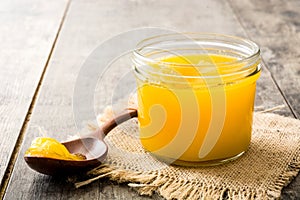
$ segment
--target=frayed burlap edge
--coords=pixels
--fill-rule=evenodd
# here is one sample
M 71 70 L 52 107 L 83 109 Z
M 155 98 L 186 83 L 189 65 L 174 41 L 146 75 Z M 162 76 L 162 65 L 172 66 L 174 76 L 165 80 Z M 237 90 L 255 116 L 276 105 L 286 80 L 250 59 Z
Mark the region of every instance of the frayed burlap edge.
M 99 179 L 106 177 L 113 181 L 120 183 L 128 183 L 128 186 L 136 190 L 141 195 L 151 196 L 155 192 L 166 199 L 243 199 L 257 199 L 280 198 L 281 191 L 282 187 L 286 186 L 300 171 L 300 147 L 296 153 L 297 156 L 293 162 L 289 164 L 285 173 L 283 173 L 267 191 L 257 190 L 252 190 L 225 188 L 212 188 L 199 181 L 190 181 L 177 179 L 164 175 L 158 171 L 149 173 L 147 172 L 135 172 L 122 169 L 118 169 L 108 165 L 104 164 L 88 172 L 88 176 L 92 177 L 91 179 L 84 181 L 75 183 L 75 187 L 78 188 L 88 184 Z
M 296 155 L 292 162 L 287 166 L 287 168 L 283 174 L 279 176 L 272 186 L 269 187 L 267 193 L 268 197 L 275 198 L 280 198 L 282 188 L 286 186 L 297 176 L 300 171 L 300 147 L 296 150 L 295 155 Z
M 222 187 L 218 188 L 212 188 L 204 183 L 199 181 L 190 181 L 179 179 L 175 179 L 158 172 L 144 173 L 146 172 L 135 172 L 121 169 L 117 169 L 106 164 L 104 164 L 88 172 L 88 174 L 94 178 L 84 181 L 75 183 L 75 187 L 78 188 L 88 184 L 99 179 L 106 177 L 118 183 L 128 183 L 128 186 L 136 190 L 141 195 L 151 196 L 155 192 L 167 200 L 172 199 L 245 199 L 258 199 L 277 198 L 279 197 L 282 184 L 287 184 L 286 181 L 290 179 L 297 174 L 296 170 L 289 174 L 282 175 L 283 179 L 278 180 L 277 187 L 275 187 L 266 193 L 265 191 L 241 190 L 237 189 L 237 190 Z
M 105 177 L 118 183 L 128 183 L 128 186 L 136 190 L 141 195 L 152 196 L 155 192 L 167 200 L 172 199 L 228 199 L 279 199 L 280 197 L 282 188 L 287 185 L 296 177 L 300 170 L 300 146 L 294 153 L 295 156 L 292 162 L 288 164 L 286 169 L 276 180 L 273 185 L 269 186 L 267 191 L 256 189 L 235 188 L 235 189 L 225 187 L 211 188 L 215 186 L 209 186 L 199 180 L 195 180 L 191 181 L 168 176 L 159 171 L 143 172 L 137 172 L 126 169 L 120 169 L 107 164 L 103 164 L 87 173 L 90 179 L 80 182 L 75 182 L 75 187 L 78 188 L 91 183 L 92 182 Z

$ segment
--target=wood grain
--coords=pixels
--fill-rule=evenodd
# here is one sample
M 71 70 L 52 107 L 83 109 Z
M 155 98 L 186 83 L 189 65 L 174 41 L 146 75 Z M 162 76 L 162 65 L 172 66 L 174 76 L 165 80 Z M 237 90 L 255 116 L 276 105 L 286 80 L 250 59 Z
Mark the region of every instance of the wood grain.
M 300 86 L 300 25 L 299 21 L 300 17 L 300 1 L 295 0 L 287 1 L 273 0 L 275 1 L 264 1 L 258 4 L 258 1 L 249 1 L 245 0 L 241 1 L 233 0 L 229 0 L 232 7 L 242 25 L 247 31 L 248 36 L 260 44 L 263 57 L 267 67 L 279 88 L 286 99 L 288 104 L 297 118 L 300 118 L 300 100 L 299 96 Z
M 247 32 L 248 36 L 260 44 L 264 61 L 273 79 L 285 98 L 287 103 L 293 111 L 293 115 L 289 114 L 292 118 L 294 116 L 300 119 L 300 47 L 300 25 L 299 21 L 300 17 L 300 1 L 295 0 L 287 1 L 273 0 L 275 1 L 261 1 L 258 6 L 257 1 L 249 1 L 245 0 L 241 1 L 234 0 L 230 0 L 231 6 L 243 26 Z M 282 198 L 287 199 L 300 199 L 300 176 L 298 175 L 289 186 L 283 189 Z M 263 91 L 269 91 L 268 87 Z
M 59 139 L 63 139 L 77 132 L 73 119 L 72 100 L 73 91 L 77 76 L 82 64 L 92 51 L 102 42 L 109 38 L 126 30 L 144 26 L 152 26 L 168 28 L 179 31 L 215 32 L 242 36 L 246 36 L 246 32 L 241 27 L 230 6 L 225 0 L 200 1 L 196 0 L 186 1 L 175 0 L 171 2 L 155 0 L 147 1 L 120 1 L 74 0 L 72 2 L 59 38 L 48 68 L 47 75 L 42 87 L 39 99 L 32 114 L 30 125 L 8 187 L 5 199 L 80 199 L 150 199 L 146 197 L 141 197 L 124 185 L 116 185 L 106 180 L 101 180 L 76 191 L 71 184 L 65 183 L 62 178 L 53 178 L 41 175 L 29 170 L 22 157 L 33 138 L 44 134 L 36 126 L 42 127 L 47 131 L 46 135 Z M 266 108 L 278 105 L 285 104 L 284 100 L 273 81 L 268 70 L 264 69 L 258 84 L 257 105 Z M 118 79 L 114 75 L 123 72 L 117 68 L 111 72 L 111 76 L 106 83 L 104 91 L 114 87 Z M 276 112 L 287 115 L 291 115 L 290 109 L 287 107 Z M 153 199 L 161 199 L 158 195 Z
M 66 5 L 66 1 L 52 1 L 46 4 L 38 0 L 18 1 L 2 1 L 0 8 L 0 42 L 1 46 L 0 51 L 0 136 L 0 182 L 1 182 L 10 159 L 15 145 L 18 138 L 27 114 L 39 81 L 45 65 L 59 26 Z

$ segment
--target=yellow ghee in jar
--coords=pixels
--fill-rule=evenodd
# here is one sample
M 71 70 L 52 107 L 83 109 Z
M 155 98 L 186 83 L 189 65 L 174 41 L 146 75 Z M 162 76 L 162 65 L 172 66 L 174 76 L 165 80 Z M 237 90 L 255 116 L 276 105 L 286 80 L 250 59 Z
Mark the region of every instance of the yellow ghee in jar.
M 197 55 L 173 56 L 159 60 L 165 63 L 170 63 L 169 67 L 176 73 L 185 77 L 199 76 L 197 80 L 186 78 L 186 82 L 183 86 L 175 81 L 173 83 L 167 82 L 162 78 L 156 83 L 144 81 L 140 81 L 138 85 L 138 118 L 140 126 L 140 138 L 144 149 L 161 158 L 172 159 L 176 164 L 176 161 L 198 162 L 216 160 L 233 157 L 246 151 L 250 143 L 253 110 L 254 104 L 256 81 L 260 73 L 259 71 L 252 74 L 247 77 L 238 78 L 238 73 L 233 77 L 222 76 L 222 74 L 228 73 L 229 68 L 221 66 L 227 63 L 237 62 L 237 58 L 224 55 L 211 54 L 205 55 Z M 201 79 L 202 71 L 192 66 L 193 64 L 204 63 L 213 64 L 217 67 L 211 73 L 213 75 L 220 74 L 220 78 L 209 80 Z M 243 67 L 241 63 L 233 66 L 236 70 Z M 205 70 L 206 78 L 211 72 Z M 213 86 L 208 86 L 214 82 L 218 83 Z M 200 83 L 204 87 L 198 87 Z M 236 81 L 231 82 L 232 78 Z
M 63 144 L 52 138 L 43 137 L 39 137 L 34 139 L 31 145 L 27 150 L 25 153 L 26 156 L 33 156 L 51 158 L 57 159 L 72 160 L 85 160 L 85 158 L 83 155 L 75 154 L 71 154 Z

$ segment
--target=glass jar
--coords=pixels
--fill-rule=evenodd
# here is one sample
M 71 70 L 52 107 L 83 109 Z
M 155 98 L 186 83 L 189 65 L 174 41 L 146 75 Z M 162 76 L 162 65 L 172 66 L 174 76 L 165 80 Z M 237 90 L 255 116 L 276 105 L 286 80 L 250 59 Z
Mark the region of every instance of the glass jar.
M 222 163 L 238 158 L 248 149 L 251 138 L 253 112 L 256 86 L 256 82 L 260 74 L 260 48 L 253 42 L 246 39 L 226 35 L 199 33 L 184 33 L 182 34 L 173 34 L 161 35 L 146 39 L 137 44 L 133 54 L 133 59 L 134 70 L 137 82 L 138 106 L 138 117 L 140 132 L 140 139 L 144 149 L 159 159 L 170 164 L 190 166 L 214 165 Z

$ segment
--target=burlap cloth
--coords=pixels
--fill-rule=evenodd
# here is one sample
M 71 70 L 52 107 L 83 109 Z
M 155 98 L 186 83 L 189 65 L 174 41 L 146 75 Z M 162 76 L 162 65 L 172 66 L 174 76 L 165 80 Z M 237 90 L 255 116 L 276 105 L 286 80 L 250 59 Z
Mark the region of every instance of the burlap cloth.
M 138 138 L 138 127 L 137 120 L 133 119 L 121 125 L 115 129 L 105 138 L 109 148 L 108 156 L 104 164 L 93 170 L 88 173 L 88 180 L 76 183 L 76 188 L 84 185 L 103 177 L 108 177 L 113 181 L 129 183 L 127 185 L 134 188 L 142 195 L 151 195 L 155 192 L 167 199 L 258 199 L 279 198 L 282 188 L 290 182 L 292 178 L 298 174 L 300 167 L 300 121 L 273 114 L 265 114 L 255 113 L 254 118 L 252 141 L 249 149 L 242 157 L 235 161 L 220 166 L 195 168 L 187 167 L 170 166 L 158 161 L 146 152 L 142 148 Z

